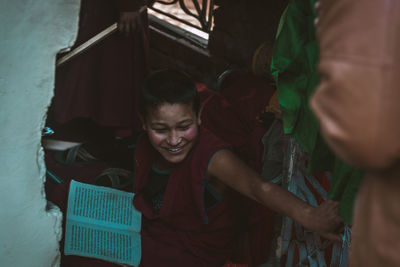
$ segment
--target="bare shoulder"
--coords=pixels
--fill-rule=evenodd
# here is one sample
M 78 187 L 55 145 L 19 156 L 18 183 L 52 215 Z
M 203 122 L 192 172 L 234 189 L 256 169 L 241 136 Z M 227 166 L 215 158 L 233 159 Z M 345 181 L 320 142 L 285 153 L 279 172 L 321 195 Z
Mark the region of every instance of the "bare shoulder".
M 241 161 L 231 150 L 227 149 L 221 149 L 216 152 L 210 160 L 208 168 L 208 172 L 210 175 L 218 177 L 218 174 L 221 174 L 221 172 L 227 171 L 237 164 L 241 164 L 242 162 Z
M 231 151 L 227 149 L 223 149 L 216 152 L 210 161 L 208 169 L 208 174 L 214 177 L 220 181 L 236 190 L 241 191 L 249 186 L 249 184 L 254 182 L 254 180 L 258 180 L 258 174 L 245 163 Z

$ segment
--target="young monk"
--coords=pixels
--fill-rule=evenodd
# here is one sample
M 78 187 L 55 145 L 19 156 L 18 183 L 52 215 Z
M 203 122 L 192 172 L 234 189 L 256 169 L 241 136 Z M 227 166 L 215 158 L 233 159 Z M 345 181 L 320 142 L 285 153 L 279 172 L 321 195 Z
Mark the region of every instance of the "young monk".
M 331 240 L 341 239 L 335 232 L 342 222 L 337 213 L 337 203 L 328 200 L 317 207 L 311 206 L 279 186 L 262 180 L 260 176 L 243 162 L 232 152 L 229 144 L 221 140 L 208 130 L 201 126 L 200 101 L 195 84 L 184 74 L 168 70 L 154 73 L 146 80 L 141 93 L 140 110 L 145 134 L 140 137 L 136 145 L 134 190 L 135 192 L 134 205 L 142 214 L 142 267 L 165 266 L 221 266 L 231 256 L 234 242 L 240 230 L 240 208 L 241 204 L 238 192 L 284 215 L 290 216 L 305 227 Z

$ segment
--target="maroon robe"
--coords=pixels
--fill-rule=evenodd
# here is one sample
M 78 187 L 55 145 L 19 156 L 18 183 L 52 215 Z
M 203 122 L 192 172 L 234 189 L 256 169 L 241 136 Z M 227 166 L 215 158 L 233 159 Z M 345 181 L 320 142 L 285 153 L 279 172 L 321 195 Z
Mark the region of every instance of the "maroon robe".
M 136 148 L 135 165 L 136 176 L 134 185 L 135 191 L 134 206 L 143 214 L 142 233 L 142 267 L 165 266 L 205 266 L 209 267 L 220 266 L 231 256 L 240 227 L 241 202 L 239 202 L 237 193 L 228 190 L 224 195 L 222 201 L 215 206 L 207 210 L 205 209 L 204 196 L 208 163 L 216 151 L 230 146 L 202 127 L 197 142 L 182 163 L 175 167 L 171 172 L 159 215 L 154 213 L 152 205 L 145 200 L 144 193 L 150 170 L 157 154 L 145 135 L 139 140 Z
M 137 112 L 139 89 L 148 69 L 148 26 L 147 13 L 143 12 L 141 16 L 141 24 L 132 35 L 128 37 L 118 33 L 113 34 L 58 68 L 56 74 L 55 95 L 53 105 L 55 120 L 60 123 L 65 123 L 74 118 L 88 118 L 102 126 L 131 128 L 135 131 L 140 130 L 141 126 Z M 112 24 L 118 21 L 119 13 L 123 11 L 135 11 L 145 4 L 146 0 L 82 0 L 81 7 L 78 36 L 74 47 L 80 45 Z

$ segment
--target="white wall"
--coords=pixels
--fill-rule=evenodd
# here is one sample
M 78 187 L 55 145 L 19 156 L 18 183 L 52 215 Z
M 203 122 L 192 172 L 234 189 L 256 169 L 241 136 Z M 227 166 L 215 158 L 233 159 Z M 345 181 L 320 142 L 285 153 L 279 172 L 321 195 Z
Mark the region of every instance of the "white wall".
M 56 209 L 46 210 L 46 201 L 43 187 L 45 168 L 40 140 L 48 105 L 49 105 L 53 94 L 55 63 L 55 55 L 60 49 L 71 45 L 76 37 L 79 7 L 79 0 L 0 0 L 0 266 L 25 267 L 36 267 L 57 266 L 59 253 L 58 248 L 58 240 L 61 236 L 61 213 Z

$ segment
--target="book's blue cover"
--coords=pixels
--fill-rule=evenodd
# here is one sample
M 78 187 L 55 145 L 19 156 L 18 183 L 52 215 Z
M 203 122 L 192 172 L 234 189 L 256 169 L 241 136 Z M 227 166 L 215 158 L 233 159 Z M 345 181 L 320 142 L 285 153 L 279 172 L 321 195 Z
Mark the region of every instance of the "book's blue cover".
M 77 182 L 72 180 L 70 186 L 66 222 L 64 255 L 76 255 L 96 258 L 117 263 L 138 266 L 140 262 L 141 254 L 141 239 L 140 235 L 141 223 L 141 213 L 134 209 L 132 202 L 134 194 L 106 187 L 96 186 Z

